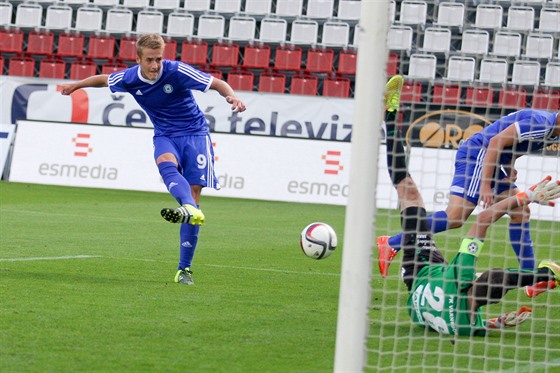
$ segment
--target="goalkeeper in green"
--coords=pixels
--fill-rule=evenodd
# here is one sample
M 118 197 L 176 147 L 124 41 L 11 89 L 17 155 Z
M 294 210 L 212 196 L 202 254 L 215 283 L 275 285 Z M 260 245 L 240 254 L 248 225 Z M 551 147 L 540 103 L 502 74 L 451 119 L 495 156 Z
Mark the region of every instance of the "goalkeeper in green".
M 560 282 L 560 265 L 548 260 L 542 261 L 535 270 L 510 269 L 497 268 L 485 271 L 477 279 L 475 269 L 476 261 L 483 247 L 487 229 L 490 225 L 512 209 L 534 202 L 553 205 L 553 200 L 560 197 L 560 181 L 552 182 L 549 176 L 526 192 L 512 196 L 493 205 L 479 214 L 474 224 L 461 244 L 458 252 L 449 264 L 445 260 L 433 241 L 422 198 L 407 169 L 404 145 L 394 122 L 396 112 L 387 111 L 386 118 L 387 136 L 387 162 L 391 180 L 398 193 L 403 234 L 403 245 L 402 278 L 409 291 L 408 311 L 413 323 L 423 327 L 428 327 L 442 334 L 459 335 L 484 335 L 488 329 L 496 329 L 517 325 L 530 316 L 531 310 L 525 307 L 520 310 L 505 314 L 491 320 L 483 321 L 480 312 L 482 306 L 499 302 L 509 290 L 519 288 L 542 281 L 553 281 Z

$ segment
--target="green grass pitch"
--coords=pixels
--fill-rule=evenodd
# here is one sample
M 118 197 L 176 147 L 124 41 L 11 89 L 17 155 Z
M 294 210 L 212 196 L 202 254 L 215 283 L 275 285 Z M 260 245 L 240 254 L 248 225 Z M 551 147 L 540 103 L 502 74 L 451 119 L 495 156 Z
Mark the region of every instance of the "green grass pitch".
M 168 194 L 34 185 L 0 182 L 0 372 L 126 372 L 331 372 L 333 367 L 345 208 L 335 206 L 203 197 L 202 204 L 207 220 L 202 229 L 193 268 L 196 285 L 189 287 L 173 283 L 178 257 L 178 227 L 162 220 L 158 210 L 176 204 Z M 516 366 L 515 357 L 525 366 L 532 360 L 535 370 L 545 371 L 548 364 L 560 366 L 560 307 L 557 294 L 549 294 L 528 302 L 536 309 L 541 306 L 541 323 L 529 322 L 526 328 L 473 342 L 470 338 L 458 338 L 453 346 L 447 339 L 408 326 L 406 311 L 380 312 L 380 304 L 394 305 L 406 299 L 395 276 L 383 282 L 375 269 L 372 281 L 375 287 L 394 291 L 373 291 L 369 343 L 372 370 L 419 367 L 423 364 L 467 368 L 476 371 L 511 369 Z M 328 222 L 338 232 L 339 248 L 329 259 L 317 261 L 304 257 L 298 243 L 300 230 L 312 221 Z M 560 242 L 559 224 L 538 222 L 547 225 L 538 240 L 547 251 L 536 254 L 560 258 L 560 252 L 551 244 Z M 379 217 L 376 225 L 398 231 L 398 215 L 392 211 L 389 218 Z M 425 350 L 441 352 L 432 359 L 422 355 Z M 497 356 L 503 360 L 474 359 L 470 356 Z M 459 241 L 460 230 L 447 236 Z M 423 343 L 408 343 L 410 335 Z M 396 275 L 397 265 L 391 267 L 391 274 Z M 506 230 L 502 223 L 494 231 Z M 393 348 L 403 352 L 395 356 Z M 482 266 L 491 264 L 485 259 Z

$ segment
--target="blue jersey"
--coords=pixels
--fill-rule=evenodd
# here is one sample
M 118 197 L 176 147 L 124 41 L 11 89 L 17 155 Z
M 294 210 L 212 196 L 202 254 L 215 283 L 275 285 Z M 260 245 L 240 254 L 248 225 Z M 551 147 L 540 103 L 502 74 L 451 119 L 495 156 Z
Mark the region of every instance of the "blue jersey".
M 501 118 L 472 136 L 460 146 L 459 152 L 464 153 L 467 158 L 476 158 L 481 149 L 486 150 L 491 139 L 512 125 L 516 127 L 518 139 L 516 143 L 511 146 L 504 148 L 500 155 L 499 163 L 503 165 L 510 164 L 513 157 L 541 150 L 549 143 L 554 141 L 558 141 L 558 137 L 551 137 L 551 134 L 554 129 L 556 119 L 559 113 L 528 109 L 524 109 L 510 114 Z
M 109 75 L 108 85 L 112 92 L 128 92 L 132 95 L 151 120 L 154 126 L 154 135 L 173 137 L 188 135 L 203 135 L 208 134 L 208 126 L 204 115 L 198 106 L 192 94 L 192 90 L 197 90 L 205 92 L 209 89 L 213 79 L 211 75 L 200 71 L 182 62 L 163 60 L 159 77 L 153 81 L 143 77 L 138 65 Z

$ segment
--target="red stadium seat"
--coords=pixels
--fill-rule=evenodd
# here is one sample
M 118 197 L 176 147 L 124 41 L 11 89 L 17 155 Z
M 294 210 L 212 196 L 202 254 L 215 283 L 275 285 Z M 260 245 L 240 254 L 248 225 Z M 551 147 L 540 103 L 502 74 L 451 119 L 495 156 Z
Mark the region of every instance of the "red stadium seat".
M 110 74 L 114 72 L 126 69 L 128 66 L 124 63 L 119 60 L 110 60 L 112 61 L 105 62 L 101 67 L 101 74 Z
M 234 90 L 251 91 L 253 90 L 254 80 L 254 75 L 251 71 L 235 70 L 231 70 L 227 75 L 227 82 Z
M 124 61 L 136 61 L 137 52 L 136 43 L 137 39 L 138 38 L 134 37 L 122 36 L 119 42 L 119 47 L 118 58 Z
M 461 88 L 457 85 L 451 85 L 435 84 L 433 88 L 433 98 L 432 103 L 440 103 L 452 105 L 459 105 L 461 98 Z
M 340 51 L 338 61 L 338 67 L 337 71 L 339 74 L 350 75 L 355 75 L 356 73 L 357 54 L 357 50 L 353 49 L 345 50 L 344 49 Z
M 313 73 L 331 73 L 333 70 L 334 53 L 333 49 L 327 48 L 310 48 L 307 53 L 306 68 L 307 71 Z
M 401 96 L 401 101 L 408 102 L 422 102 L 422 83 L 414 81 L 404 81 L 403 88 Z
M 501 107 L 510 108 L 516 108 L 521 109 L 526 107 L 527 93 L 525 88 L 517 88 L 515 89 L 506 87 L 499 92 L 499 96 L 498 103 Z
M 87 57 L 94 59 L 111 59 L 115 57 L 114 51 L 115 49 L 115 37 L 112 35 L 96 35 L 92 34 L 89 38 L 89 43 L 88 48 Z
M 24 34 L 22 30 L 16 29 L 7 30 L 5 29 L 0 29 L 0 52 L 5 53 L 19 53 L 23 52 L 23 44 Z
M 96 74 L 97 68 L 97 64 L 91 60 L 87 59 L 80 59 L 72 62 L 70 72 L 70 79 L 75 80 L 81 80 Z
M 532 109 L 555 110 L 559 110 L 560 106 L 560 90 L 539 89 L 534 91 L 532 101 Z
M 32 57 L 23 55 L 17 55 L 10 58 L 9 60 L 8 75 L 15 76 L 20 76 L 33 77 L 35 74 L 35 61 Z
M 84 49 L 85 39 L 84 35 L 77 33 L 63 33 L 59 35 L 58 41 L 58 45 L 57 54 L 62 57 L 82 57 L 84 53 Z
M 398 68 L 399 58 L 398 54 L 394 52 L 390 52 L 388 56 L 388 59 L 386 65 L 386 72 L 388 76 L 392 76 L 397 74 L 398 72 Z
M 247 44 L 244 49 L 243 61 L 242 65 L 244 68 L 257 69 L 267 69 L 270 65 L 270 61 L 271 51 L 269 46 L 265 44 Z
M 39 70 L 39 77 L 43 78 L 64 79 L 66 71 L 66 63 L 63 59 L 52 56 L 49 56 L 41 60 Z
M 286 81 L 286 77 L 284 74 L 272 72 L 268 72 L 260 74 L 259 79 L 258 92 L 280 93 L 284 93 L 285 89 Z
M 26 53 L 34 55 L 49 55 L 53 53 L 54 39 L 54 33 L 47 31 L 31 31 L 28 35 L 28 39 Z
M 297 75 L 293 76 L 291 80 L 290 93 L 292 94 L 309 95 L 313 95 L 313 96 L 317 95 L 318 83 L 318 79 L 316 76 L 303 74 L 301 75 Z
M 0 75 L 4 75 L 4 70 L 5 60 L 3 56 L 0 56 Z
M 177 59 L 177 42 L 175 39 L 169 38 L 164 38 L 165 45 L 164 54 L 164 59 L 171 60 L 173 61 Z
M 471 106 L 492 107 L 494 101 L 493 96 L 494 98 L 494 90 L 490 87 L 468 87 L 466 91 L 466 104 Z
M 218 42 L 213 45 L 212 52 L 212 58 L 211 65 L 218 67 L 237 67 L 239 63 L 239 45 L 235 43 L 225 42 Z
M 207 42 L 199 40 L 186 40 L 182 42 L 181 61 L 191 65 L 199 66 L 207 64 L 208 58 L 207 60 L 208 52 L 208 46 Z
M 297 71 L 301 69 L 302 59 L 302 48 L 297 46 L 280 46 L 276 48 L 274 67 L 276 70 L 285 71 Z
M 223 73 L 221 70 L 214 68 L 209 65 L 206 65 L 202 67 L 201 66 L 200 70 L 205 72 L 211 75 L 215 78 L 219 79 L 223 79 Z
M 323 81 L 323 86 L 322 95 L 326 97 L 336 97 L 345 98 L 349 97 L 350 93 L 350 86 L 351 82 L 349 78 L 332 76 L 330 77 L 326 77 Z

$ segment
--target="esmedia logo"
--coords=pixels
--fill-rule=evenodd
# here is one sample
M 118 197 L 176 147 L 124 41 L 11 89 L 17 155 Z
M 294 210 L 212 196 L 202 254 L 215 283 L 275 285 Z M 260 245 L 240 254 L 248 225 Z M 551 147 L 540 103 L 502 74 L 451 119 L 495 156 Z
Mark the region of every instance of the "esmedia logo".
M 409 127 L 406 133 L 406 137 L 407 145 L 418 146 L 429 148 L 442 148 L 457 149 L 461 142 L 467 139 L 474 134 L 481 131 L 486 126 L 492 122 L 482 116 L 470 112 L 459 110 L 442 110 L 430 112 L 416 119 Z
M 348 184 L 342 184 L 335 182 L 339 179 L 333 179 L 334 183 L 305 180 L 292 180 L 288 182 L 287 189 L 290 194 L 311 195 L 331 197 L 348 197 Z M 342 155 L 342 152 L 333 150 L 327 150 L 326 153 L 321 155 L 322 164 L 316 166 L 321 168 L 323 174 L 326 175 L 338 176 L 340 172 L 344 170 L 344 166 L 341 164 L 340 159 Z
M 118 169 L 99 164 L 97 165 L 85 165 L 58 163 L 45 163 L 39 164 L 38 171 L 39 175 L 44 176 L 77 179 L 106 180 L 113 181 L 118 179 Z M 79 133 L 76 136 L 71 138 L 70 142 L 74 144 L 73 157 L 84 158 L 93 152 L 93 147 L 90 147 L 91 134 Z

